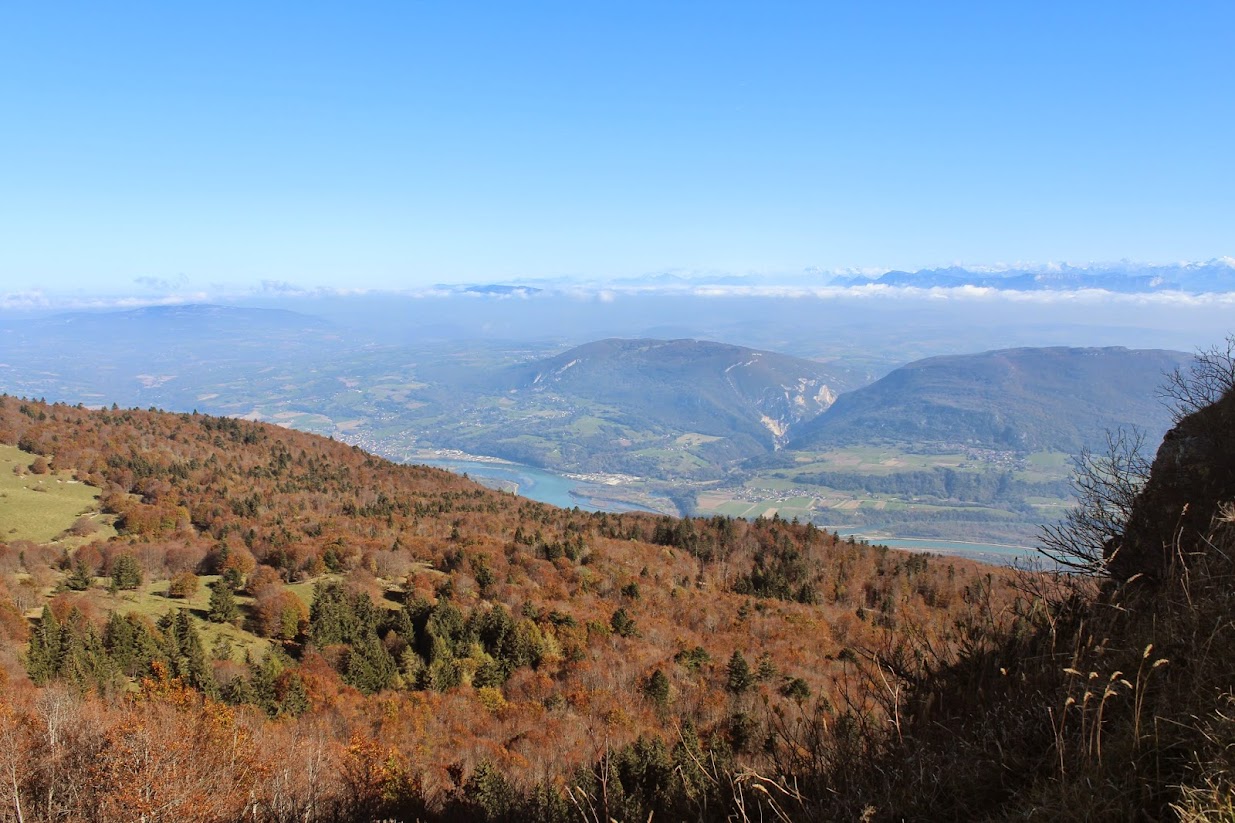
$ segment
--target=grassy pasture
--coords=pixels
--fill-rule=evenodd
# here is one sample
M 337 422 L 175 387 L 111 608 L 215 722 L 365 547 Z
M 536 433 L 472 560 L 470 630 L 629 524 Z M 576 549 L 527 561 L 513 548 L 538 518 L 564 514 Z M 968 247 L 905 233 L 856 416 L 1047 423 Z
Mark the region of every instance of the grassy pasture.
M 592 416 L 584 416 L 578 418 L 571 422 L 568 428 L 573 432 L 581 436 L 591 436 L 599 434 L 604 426 L 608 425 L 608 422 L 600 418 Z
M 241 661 L 247 652 L 256 660 L 271 648 L 272 642 L 234 625 L 214 623 L 206 619 L 209 610 L 210 584 L 219 579 L 217 575 L 199 576 L 200 587 L 196 596 L 185 599 L 168 597 L 169 580 L 159 580 L 147 582 L 135 590 L 120 591 L 114 594 L 108 591 L 109 578 L 95 578 L 94 585 L 79 594 L 102 615 L 114 611 L 123 614 L 140 614 L 155 622 L 171 610 L 188 610 L 196 619 L 195 624 L 208 654 L 219 638 L 226 638 L 232 647 L 232 660 Z M 247 617 L 253 603 L 253 598 L 237 593 L 236 600 L 243 616 Z
M 803 453 L 795 458 L 794 474 L 827 471 L 842 471 L 869 474 L 887 474 L 904 471 L 923 470 L 939 467 L 958 468 L 967 463 L 967 457 L 959 453 L 935 454 L 922 454 L 906 452 L 892 447 L 864 446 L 855 446 L 818 453 Z
M 676 445 L 684 447 L 688 447 L 702 445 L 710 442 L 714 442 L 722 439 L 720 437 L 691 432 L 680 435 L 675 440 Z
M 97 513 L 98 489 L 73 480 L 70 473 L 65 471 L 35 475 L 27 470 L 37 456 L 6 445 L 0 445 L 0 540 L 28 540 L 38 543 L 51 543 L 75 522 L 80 515 Z M 15 469 L 24 470 L 22 474 L 15 473 Z M 100 527 L 108 528 L 99 520 Z

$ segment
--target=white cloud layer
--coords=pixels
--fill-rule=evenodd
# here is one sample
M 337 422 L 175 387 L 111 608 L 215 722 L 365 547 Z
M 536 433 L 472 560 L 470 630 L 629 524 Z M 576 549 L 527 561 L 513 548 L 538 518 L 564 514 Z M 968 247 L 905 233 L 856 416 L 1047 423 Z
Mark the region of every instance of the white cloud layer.
M 1088 264 L 1001 264 L 957 268 L 951 280 L 985 280 L 982 284 L 927 285 L 939 269 L 894 277 L 894 282 L 877 282 L 886 270 L 869 269 L 826 272 L 817 267 L 786 275 L 677 270 L 656 272 L 640 278 L 590 282 L 577 277 L 492 284 L 453 284 L 394 290 L 355 287 L 304 287 L 283 280 L 264 280 L 250 290 L 218 285 L 202 290 L 187 291 L 183 276 L 167 279 L 144 277 L 134 280 L 144 294 L 109 296 L 52 293 L 39 289 L 0 293 L 0 311 L 31 312 L 62 310 L 98 310 L 210 302 L 233 303 L 253 299 L 329 299 L 379 295 L 427 300 L 460 298 L 489 301 L 533 300 L 554 297 L 609 303 L 619 300 L 658 296 L 727 299 L 764 299 L 956 302 L 963 303 L 997 302 L 1042 305 L 1125 305 L 1186 307 L 1227 306 L 1235 304 L 1235 257 L 1221 257 L 1202 262 L 1157 265 L 1127 262 Z M 1183 284 L 1183 288 L 1161 288 L 1168 283 Z M 1050 277 L 1023 277 L 1033 271 Z M 1017 289 L 1033 282 L 1040 286 Z

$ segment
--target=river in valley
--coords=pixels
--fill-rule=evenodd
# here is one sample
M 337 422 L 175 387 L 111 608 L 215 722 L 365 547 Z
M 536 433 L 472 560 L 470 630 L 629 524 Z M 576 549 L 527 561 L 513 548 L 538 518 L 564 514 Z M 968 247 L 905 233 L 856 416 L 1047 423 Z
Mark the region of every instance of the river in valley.
M 654 509 L 631 502 L 614 500 L 612 488 L 606 485 L 579 480 L 537 468 L 514 463 L 459 459 L 414 458 L 411 462 L 442 468 L 457 474 L 463 474 L 489 487 L 512 492 L 537 501 L 564 508 L 577 507 L 585 511 L 654 511 Z
M 429 465 L 467 476 L 492 488 L 513 492 L 537 501 L 564 508 L 576 507 L 586 511 L 655 511 L 633 502 L 613 499 L 613 487 L 569 477 L 542 469 L 514 463 L 457 458 L 417 457 L 408 462 Z M 909 538 L 855 533 L 841 529 L 841 536 L 851 536 L 894 548 L 968 557 L 986 562 L 1007 565 L 1041 560 L 1041 556 L 1029 547 L 927 538 Z

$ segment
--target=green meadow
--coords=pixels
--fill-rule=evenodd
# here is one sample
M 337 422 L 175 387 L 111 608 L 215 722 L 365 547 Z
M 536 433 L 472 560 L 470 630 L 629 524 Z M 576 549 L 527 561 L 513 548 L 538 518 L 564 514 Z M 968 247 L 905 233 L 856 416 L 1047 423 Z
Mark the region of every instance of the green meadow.
M 99 515 L 97 501 L 99 490 L 73 479 L 70 472 L 31 473 L 30 468 L 37 456 L 7 445 L 0 445 L 0 539 L 8 541 L 27 540 L 38 543 L 49 543 L 61 536 L 83 515 L 91 517 L 104 537 L 114 533 Z

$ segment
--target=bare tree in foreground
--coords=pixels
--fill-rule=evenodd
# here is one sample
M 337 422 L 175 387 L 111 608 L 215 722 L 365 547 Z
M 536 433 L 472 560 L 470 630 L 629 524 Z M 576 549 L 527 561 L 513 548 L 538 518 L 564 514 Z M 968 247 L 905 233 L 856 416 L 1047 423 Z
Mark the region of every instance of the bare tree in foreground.
M 1153 457 L 1146 453 L 1145 433 L 1135 430 L 1108 432 L 1106 449 L 1099 454 L 1085 449 L 1076 460 L 1072 486 L 1078 503 L 1059 523 L 1043 528 L 1039 536 L 1040 552 L 1059 565 L 1083 574 L 1101 575 L 1106 573 L 1113 552 L 1117 551 L 1137 499 L 1149 478 Z M 1170 408 L 1176 425 L 1235 390 L 1235 334 L 1223 344 L 1199 351 L 1191 363 L 1168 374 L 1159 395 Z
M 1135 430 L 1108 432 L 1106 449 L 1100 453 L 1083 450 L 1077 458 L 1071 483 L 1078 502 L 1059 523 L 1044 527 L 1039 536 L 1040 552 L 1059 565 L 1084 574 L 1099 575 L 1105 572 L 1107 551 L 1122 535 L 1137 497 L 1149 476 L 1151 461 L 1145 454 L 1145 434 Z

